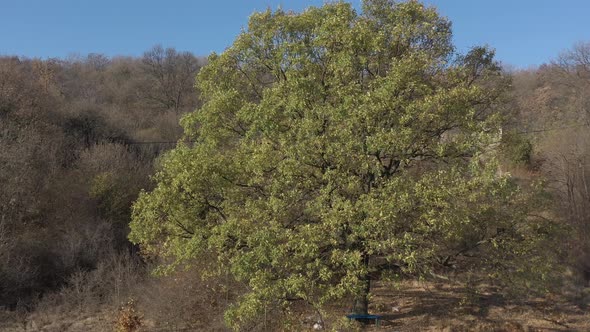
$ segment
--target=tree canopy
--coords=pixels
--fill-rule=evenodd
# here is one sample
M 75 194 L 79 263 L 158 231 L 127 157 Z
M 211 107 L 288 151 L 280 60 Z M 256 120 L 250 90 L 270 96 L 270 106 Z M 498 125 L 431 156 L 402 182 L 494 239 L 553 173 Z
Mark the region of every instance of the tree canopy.
M 534 261 L 533 250 L 547 229 L 541 220 L 527 218 L 526 196 L 495 163 L 493 143 L 497 141 L 502 119 L 502 95 L 508 84 L 488 48 L 478 46 L 465 55 L 457 55 L 453 46 L 450 21 L 416 1 L 365 0 L 360 14 L 348 2 L 331 3 L 299 13 L 269 10 L 251 15 L 248 26 L 225 52 L 212 56 L 196 78 L 203 105 L 182 120 L 186 138 L 162 159 L 154 191 L 143 193 L 134 206 L 130 238 L 146 252 L 164 256 L 164 271 L 206 260 L 205 274 L 227 270 L 248 289 L 226 315 L 229 324 L 237 329 L 264 312 L 265 308 L 286 308 L 298 300 L 320 311 L 334 300 L 351 297 L 356 312 L 366 312 L 371 280 L 403 274 L 426 275 L 457 264 L 482 266 L 491 277 L 505 268 L 514 275 L 524 270 L 514 268 L 511 258 L 524 257 Z

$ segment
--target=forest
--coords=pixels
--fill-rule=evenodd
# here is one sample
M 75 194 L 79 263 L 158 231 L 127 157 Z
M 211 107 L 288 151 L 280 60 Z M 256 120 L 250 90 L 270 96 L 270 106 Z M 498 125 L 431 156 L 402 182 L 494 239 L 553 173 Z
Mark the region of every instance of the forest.
M 342 1 L 296 13 L 269 10 L 252 15 L 247 29 L 222 54 L 198 55 L 156 45 L 138 57 L 94 54 L 65 58 L 41 59 L 0 55 L 0 331 L 303 331 L 307 330 L 370 331 L 590 331 L 590 83 L 590 42 L 582 40 L 541 66 L 518 70 L 495 60 L 492 48 L 476 46 L 464 55 L 454 51 L 450 21 L 416 1 L 398 2 L 366 0 L 360 13 Z

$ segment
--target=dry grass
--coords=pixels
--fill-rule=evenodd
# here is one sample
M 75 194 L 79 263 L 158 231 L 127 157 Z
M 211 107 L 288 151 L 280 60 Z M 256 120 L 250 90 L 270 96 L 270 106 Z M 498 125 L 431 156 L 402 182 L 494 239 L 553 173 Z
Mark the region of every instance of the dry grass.
M 344 305 L 333 307 L 325 318 L 328 330 L 337 326 L 339 331 L 441 331 L 499 331 L 513 332 L 528 331 L 590 331 L 590 312 L 579 304 L 568 301 L 561 295 L 551 295 L 543 298 L 509 299 L 480 286 L 476 291 L 457 284 L 440 284 L 410 281 L 404 281 L 396 287 L 375 284 L 370 312 L 384 316 L 380 327 L 373 326 L 347 325 L 343 318 L 348 308 Z M 149 332 L 178 331 L 224 331 L 221 318 L 224 305 L 219 305 L 220 295 L 212 289 L 196 291 L 188 286 L 207 288 L 189 275 L 185 283 L 174 279 L 162 280 L 161 286 L 151 283 L 140 287 L 144 295 L 138 303 L 138 315 L 144 315 L 143 325 L 137 331 Z M 55 332 L 114 331 L 118 311 L 111 305 L 93 312 L 78 313 L 58 311 L 47 314 L 36 312 L 32 314 L 13 313 L 0 313 L 0 321 L 11 322 L 0 325 L 0 331 L 14 332 L 33 331 Z M 313 313 L 300 312 L 293 320 L 301 322 L 296 331 L 313 331 Z M 267 331 L 274 331 L 271 323 L 264 325 Z M 146 286 L 154 287 L 150 295 Z
M 558 295 L 552 295 L 542 298 L 511 300 L 482 289 L 477 292 L 457 285 L 405 282 L 396 290 L 379 286 L 374 290 L 372 313 L 383 315 L 384 319 L 381 328 L 373 327 L 365 329 L 369 331 L 508 331 L 590 331 L 590 312 Z

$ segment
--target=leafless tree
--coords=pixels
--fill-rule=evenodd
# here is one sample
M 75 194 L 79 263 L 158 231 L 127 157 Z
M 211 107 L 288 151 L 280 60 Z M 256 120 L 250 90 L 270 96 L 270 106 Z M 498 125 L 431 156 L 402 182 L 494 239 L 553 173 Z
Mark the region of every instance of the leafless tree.
M 178 52 L 172 48 L 165 49 L 161 46 L 156 46 L 144 53 L 142 60 L 143 64 L 143 69 L 148 78 L 148 85 L 145 97 L 154 104 L 164 109 L 172 109 L 177 112 L 181 110 L 193 101 L 196 95 L 193 87 L 196 74 L 202 65 L 201 61 L 189 52 Z

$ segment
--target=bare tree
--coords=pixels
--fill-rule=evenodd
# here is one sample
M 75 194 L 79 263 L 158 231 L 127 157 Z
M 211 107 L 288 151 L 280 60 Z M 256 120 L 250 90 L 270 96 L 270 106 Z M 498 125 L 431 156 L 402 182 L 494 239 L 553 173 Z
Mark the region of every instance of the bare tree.
M 196 95 L 193 88 L 195 77 L 202 64 L 198 58 L 188 52 L 178 52 L 172 48 L 165 49 L 158 45 L 144 53 L 142 60 L 144 72 L 148 75 L 148 84 L 145 96 L 151 103 L 158 107 L 165 109 L 172 109 L 178 112 L 192 103 Z
M 573 46 L 571 49 L 564 52 L 553 62 L 552 80 L 557 87 L 561 87 L 560 91 L 562 97 L 566 102 L 563 107 L 569 110 L 569 112 L 577 115 L 583 118 L 574 118 L 574 120 L 581 120 L 590 126 L 590 42 L 582 42 Z

